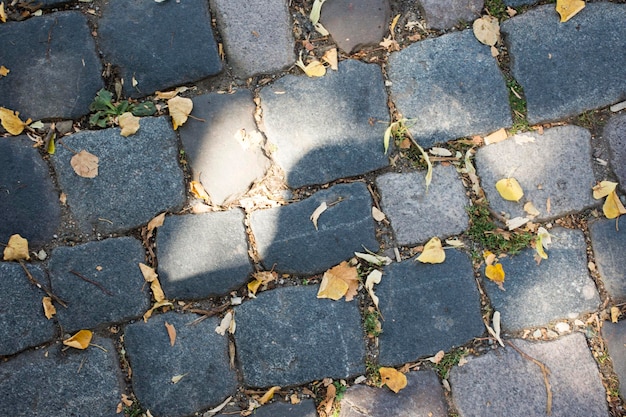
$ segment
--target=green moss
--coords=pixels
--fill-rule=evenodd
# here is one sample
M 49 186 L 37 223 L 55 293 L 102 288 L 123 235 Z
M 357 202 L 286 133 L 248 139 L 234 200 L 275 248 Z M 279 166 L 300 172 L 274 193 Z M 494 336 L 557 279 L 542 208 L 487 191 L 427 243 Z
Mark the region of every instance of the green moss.
M 485 206 L 479 205 L 475 205 L 466 209 L 470 218 L 470 227 L 467 232 L 467 236 L 475 242 L 481 245 L 483 249 L 488 250 L 497 254 L 503 253 L 514 254 L 518 253 L 523 249 L 529 246 L 535 237 L 530 232 L 524 231 L 515 231 L 509 232 L 508 240 L 501 234 L 497 233 L 498 227 L 491 217 L 489 211 Z
M 375 337 L 379 336 L 382 332 L 380 328 L 380 322 L 378 319 L 378 312 L 369 312 L 365 314 L 364 325 L 367 334 Z
M 513 134 L 530 130 L 530 126 L 527 120 L 527 105 L 522 87 L 512 76 L 505 76 L 506 84 L 509 95 L 509 103 L 511 108 L 513 119 L 513 125 L 510 130 L 512 134 Z
M 445 354 L 442 360 L 438 364 L 434 364 L 434 367 L 442 379 L 446 379 L 449 377 L 449 373 L 453 366 L 457 366 L 462 357 L 466 355 L 467 351 L 463 348 L 458 348 L 460 349 L 455 349 Z
M 506 6 L 502 0 L 486 0 L 484 3 L 484 7 L 488 12 L 492 16 L 496 17 L 500 21 L 504 19 L 509 17 L 506 11 Z

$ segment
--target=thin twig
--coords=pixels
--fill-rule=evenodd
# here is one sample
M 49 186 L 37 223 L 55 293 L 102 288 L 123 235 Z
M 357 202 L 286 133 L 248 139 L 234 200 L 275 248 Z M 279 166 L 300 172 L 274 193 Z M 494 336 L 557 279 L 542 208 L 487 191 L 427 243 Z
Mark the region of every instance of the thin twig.
M 547 399 L 546 410 L 546 415 L 551 416 L 552 399 L 552 395 L 551 388 L 549 380 L 550 371 L 546 365 L 522 351 L 511 342 L 507 340 L 506 343 L 519 353 L 523 357 L 528 360 L 533 362 L 540 368 L 543 375 L 544 382 L 546 390 Z
M 73 270 L 68 271 L 83 280 L 96 286 L 97 287 L 106 294 L 110 296 L 113 296 L 114 294 L 108 290 L 101 284 L 95 281 L 90 279 L 79 273 Z
M 26 274 L 30 282 L 42 290 L 51 298 L 64 307 L 67 308 L 67 303 L 52 293 L 52 292 L 37 281 L 30 272 L 22 260 L 19 260 L 19 262 Z

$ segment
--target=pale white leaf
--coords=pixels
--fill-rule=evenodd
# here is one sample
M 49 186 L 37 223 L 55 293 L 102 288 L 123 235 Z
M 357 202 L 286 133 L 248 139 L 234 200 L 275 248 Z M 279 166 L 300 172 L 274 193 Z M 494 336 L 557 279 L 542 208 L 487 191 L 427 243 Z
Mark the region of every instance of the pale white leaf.
M 446 238 L 445 243 L 455 248 L 464 247 L 464 243 L 457 238 L 453 239 L 447 239 Z
M 372 207 L 372 216 L 374 219 L 375 220 L 379 222 L 384 220 L 386 217 L 386 215 L 380 210 L 377 207 L 373 206 Z
M 230 329 L 231 325 L 231 323 L 233 320 L 233 315 L 231 311 L 229 311 L 229 313 L 228 311 L 222 320 L 221 320 L 220 324 L 217 328 L 216 326 L 215 332 L 221 335 L 225 335 L 226 331 Z
M 315 0 L 312 6 L 311 12 L 309 17 L 314 26 L 315 25 L 319 22 L 319 20 L 321 13 L 321 8 L 323 4 L 326 0 Z
M 515 217 L 515 218 L 507 220 L 506 224 L 509 231 L 510 230 L 514 230 L 522 226 L 528 222 L 530 221 L 530 219 L 525 217 Z
M 322 202 L 315 210 L 310 217 L 310 219 L 314 225 L 315 229 L 318 230 L 318 224 L 317 224 L 319 217 L 323 212 L 327 210 L 328 206 L 327 206 L 326 202 Z
M 187 373 L 184 374 L 176 375 L 171 378 L 171 382 L 174 384 L 178 383 L 181 379 L 187 375 L 189 374 Z
M 429 149 L 429 153 L 435 156 L 446 157 L 452 156 L 452 152 L 447 149 L 439 147 L 433 147 Z
M 370 254 L 355 252 L 355 256 L 362 259 L 371 264 L 378 265 L 376 266 L 381 266 L 388 265 L 392 263 L 392 261 L 389 257 L 372 254 Z
M 376 308 L 378 308 L 379 298 L 375 295 L 374 290 L 374 285 L 380 283 L 382 278 L 382 272 L 378 270 L 372 270 L 368 275 L 366 279 L 365 287 L 367 290 Z

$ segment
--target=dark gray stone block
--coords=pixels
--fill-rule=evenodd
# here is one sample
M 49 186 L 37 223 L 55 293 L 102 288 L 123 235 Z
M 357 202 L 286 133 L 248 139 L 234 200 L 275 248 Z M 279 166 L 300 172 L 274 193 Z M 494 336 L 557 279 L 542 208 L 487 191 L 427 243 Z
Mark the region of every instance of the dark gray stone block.
M 382 333 L 379 337 L 379 360 L 382 365 L 397 365 L 416 360 L 421 357 L 433 355 L 440 350 L 447 351 L 454 347 L 462 345 L 483 334 L 485 330 L 480 311 L 480 297 L 475 283 L 471 261 L 467 255 L 457 250 L 448 250 L 446 254 L 446 261 L 441 264 L 425 264 L 412 260 L 392 264 L 385 268 L 381 283 L 374 288 L 380 300 L 380 307 L 384 320 L 382 324 Z
M 603 138 L 608 141 L 611 153 L 611 164 L 615 173 L 617 176 L 622 189 L 626 190 L 626 113 L 613 115 L 606 125 L 603 131 Z
M 139 132 L 126 138 L 121 136 L 119 127 L 95 131 L 83 131 L 63 138 L 64 144 L 78 152 L 83 149 L 99 157 L 99 175 L 94 178 L 82 178 L 76 174 L 70 164 L 73 153 L 66 147 L 58 146 L 55 155 L 51 157 L 61 188 L 67 195 L 67 203 L 77 220 L 82 231 L 89 233 L 94 229 L 103 233 L 122 232 L 145 224 L 160 212 L 178 210 L 185 201 L 185 188 L 183 174 L 178 162 L 178 152 L 175 134 L 166 118 L 141 118 Z
M 476 168 L 484 190 L 492 208 L 497 212 L 509 213 L 512 218 L 520 216 L 525 218 L 526 214 L 522 207 L 529 200 L 541 214 L 535 220 L 542 221 L 553 219 L 597 205 L 598 201 L 592 198 L 592 188 L 595 183 L 592 164 L 590 134 L 586 129 L 571 125 L 545 129 L 543 135 L 532 133 L 522 133 L 501 142 L 483 147 L 476 153 Z M 495 187 L 497 180 L 511 177 L 516 178 L 525 193 L 520 202 L 506 201 L 500 196 Z M 548 211 L 548 198 L 550 202 L 550 211 Z M 530 139 L 534 142 L 524 142 Z
M 157 234 L 157 245 L 159 264 L 158 270 L 162 287 L 167 297 L 171 299 L 197 299 L 224 294 L 244 284 L 253 270 L 247 252 L 248 248 L 243 213 L 237 209 L 231 211 L 179 216 L 168 216 Z
M 588 275 L 587 266 L 586 247 L 583 234 L 578 230 L 555 228 L 549 232 L 553 235 L 552 244 L 546 251 L 548 258 L 537 265 L 534 257 L 535 251 L 529 248 L 514 256 L 505 257 L 500 260 L 506 275 L 504 285 L 505 291 L 500 290 L 493 282 L 485 278 L 485 285 L 494 309 L 501 312 L 502 327 L 511 331 L 520 330 L 527 327 L 543 325 L 555 320 L 564 318 L 573 319 L 584 313 L 596 310 L 601 303 L 594 283 Z M 483 267 L 480 273 L 484 273 Z
M 371 387 L 364 385 L 355 385 L 347 390 L 341 402 L 341 409 L 339 417 L 413 416 L 447 417 L 448 415 L 442 387 L 438 377 L 433 371 L 425 371 L 411 372 L 407 374 L 407 386 L 397 394 L 384 387 L 380 388 Z
M 488 133 L 512 124 L 507 91 L 504 80 L 495 60 L 491 55 L 489 47 L 477 41 L 471 29 L 417 42 L 389 57 L 388 77 L 392 82 L 390 89 L 391 97 L 400 113 L 406 118 L 411 120 L 407 124 L 415 139 L 424 147 L 430 147 L 437 142 L 443 142 L 465 136 Z
M 351 377 L 365 372 L 365 341 L 357 302 L 334 301 L 327 299 L 316 299 L 318 286 L 303 286 L 282 288 L 260 293 L 255 300 L 247 302 L 236 308 L 237 329 L 235 333 L 236 346 L 245 384 L 251 386 L 258 387 L 298 385 L 327 377 L 335 379 Z
M 256 417 L 317 417 L 318 415 L 314 400 L 305 400 L 300 403 L 293 405 L 293 404 L 277 402 L 259 407 L 254 411 L 253 416 Z M 228 414 L 220 414 L 216 417 L 226 417 Z
M 484 0 L 420 0 L 419 2 L 423 8 L 426 21 L 429 27 L 435 29 L 448 29 L 462 22 L 470 22 L 479 17 L 484 4 Z
M 512 75 L 522 85 L 527 103 L 528 119 L 531 124 L 560 119 L 611 104 L 626 97 L 626 55 L 619 52 L 626 50 L 626 6 L 607 2 L 589 4 L 570 21 L 561 24 L 552 4 L 538 7 L 503 23 L 501 29 L 510 50 Z
M 375 225 L 371 213 L 372 200 L 365 184 L 359 182 L 348 184 L 340 184 L 316 193 L 305 200 L 285 206 L 252 212 L 251 227 L 256 240 L 258 251 L 266 268 L 285 272 L 310 274 L 319 273 L 353 256 L 355 251 L 362 251 L 364 246 L 371 251 L 378 251 L 379 245 L 375 237 Z M 314 211 L 324 202 L 328 204 L 340 202 L 331 206 L 318 217 L 318 231 L 310 219 Z
M 329 32 L 339 48 L 348 53 L 368 45 L 378 45 L 388 30 L 388 24 L 391 12 L 388 0 L 362 0 L 358 2 L 353 2 L 349 0 L 329 0 L 324 3 L 321 12 L 320 22 Z
M 220 73 L 222 66 L 211 26 L 211 17 L 207 2 L 203 0 L 187 0 L 182 2 L 168 1 L 158 3 L 139 0 L 110 0 L 102 5 L 102 16 L 98 22 L 99 43 L 106 61 L 118 67 L 124 82 L 124 93 L 133 97 L 146 96 L 157 90 L 161 90 L 178 85 L 193 82 Z M 137 83 L 136 87 L 132 87 L 133 76 Z
M 193 172 L 194 179 L 200 181 L 211 198 L 212 203 L 220 205 L 227 201 L 232 201 L 246 192 L 254 181 L 262 178 L 269 166 L 269 161 L 262 150 L 263 136 L 257 131 L 253 116 L 256 108 L 249 90 L 240 90 L 231 95 L 213 93 L 193 98 L 195 117 L 203 120 L 190 119 L 180 129 L 180 135 Z M 238 138 L 248 136 L 246 143 L 242 143 Z M 250 143 L 253 139 L 261 140 L 257 143 Z
M 2 63 L 11 72 L 0 80 L 0 106 L 20 112 L 22 120 L 30 119 L 55 118 L 75 119 L 89 113 L 88 108 L 98 90 L 104 87 L 100 74 L 102 65 L 96 52 L 96 47 L 85 18 L 81 13 L 70 11 L 35 17 L 22 22 L 10 22 L 0 25 L 0 36 L 3 40 Z
M 267 139 L 278 147 L 273 157 L 287 173 L 289 185 L 295 188 L 314 183 L 323 184 L 338 178 L 362 174 L 388 165 L 387 157 L 383 153 L 383 138 L 389 116 L 381 69 L 377 65 L 367 64 L 353 60 L 340 62 L 338 71 L 329 70 L 325 76 L 320 78 L 310 78 L 303 75 L 288 75 L 261 90 L 260 94 Z
M 237 388 L 237 380 L 235 371 L 229 368 L 228 345 L 228 337 L 216 334 L 215 329 L 219 324 L 218 317 L 211 317 L 192 326 L 188 325 L 199 316 L 187 315 L 171 312 L 151 317 L 147 323 L 141 321 L 127 326 L 124 337 L 125 345 L 132 371 L 132 383 L 134 392 L 141 404 L 155 415 L 175 417 L 189 415 L 203 409 L 216 406 L 229 396 L 234 395 Z M 175 344 L 171 345 L 165 323 L 173 325 L 176 330 Z M 177 383 L 172 382 L 172 377 L 184 375 Z
M 123 384 L 115 347 L 110 340 L 95 336 L 91 342 L 100 346 L 107 351 L 91 346 L 85 350 L 70 349 L 62 350 L 66 347 L 59 343 L 47 348 L 21 354 L 0 365 L 0 415 L 19 417 L 45 416 L 56 417 L 79 416 L 112 417 L 119 416 L 116 412 L 117 405 L 120 401 Z
M 530 5 L 534 4 L 539 0 L 504 0 L 504 4 L 507 6 L 513 7 L 517 7 L 526 5 Z
M 37 248 L 52 240 L 53 236 L 60 224 L 60 208 L 58 196 L 51 179 L 48 166 L 41 158 L 37 150 L 32 147 L 32 141 L 25 136 L 0 140 L 0 242 L 6 244 L 12 234 L 19 234 L 29 241 L 29 248 Z
M 461 417 L 493 417 L 505 415 L 513 417 L 541 416 L 546 415 L 546 389 L 541 369 L 531 361 L 523 357 L 511 347 L 490 352 L 483 356 L 468 358 L 468 363 L 461 367 L 453 367 L 450 376 L 453 400 Z M 552 395 L 552 417 L 609 417 L 605 398 L 606 392 L 602 384 L 599 371 L 590 353 L 584 336 L 580 334 L 573 334 L 551 342 L 533 343 L 522 340 L 512 340 L 518 348 L 531 357 L 545 364 L 550 372 L 549 379 Z
M 52 339 L 55 334 L 55 326 L 53 321 L 46 319 L 43 313 L 42 298 L 47 295 L 30 283 L 22 267 L 18 263 L 0 262 L 0 336 L 2 340 L 0 344 L 0 355 L 10 355 L 29 347 L 39 345 Z M 42 284 L 47 284 L 47 280 L 42 269 L 34 265 L 26 265 L 28 269 L 35 279 Z
M 464 188 L 453 166 L 436 166 L 433 170 L 433 180 L 427 192 L 425 182 L 425 172 L 397 173 L 388 173 L 377 178 L 376 183 L 382 198 L 382 209 L 390 221 L 399 245 L 407 245 L 425 242 L 434 236 L 441 238 L 460 233 L 467 229 L 469 220 L 465 209 L 469 204 Z
M 138 265 L 145 257 L 144 250 L 139 241 L 129 237 L 123 237 L 88 243 L 72 247 L 58 247 L 52 251 L 49 264 L 52 292 L 68 303 L 68 308 L 57 308 L 57 318 L 65 332 L 73 332 L 77 330 L 93 328 L 101 324 L 117 323 L 141 316 L 150 306 L 149 286 L 145 281 Z M 99 286 L 82 279 L 70 271 L 75 272 L 99 284 Z
M 620 393 L 622 398 L 626 398 L 626 321 L 624 320 L 617 323 L 603 322 L 602 335 L 606 341 L 608 353 L 611 357 L 614 370 L 620 381 Z
M 287 1 L 251 2 L 244 0 L 211 0 L 211 8 L 215 12 L 218 27 L 224 41 L 225 50 L 228 62 L 233 68 L 236 75 L 243 78 L 249 77 L 255 74 L 265 74 L 279 71 L 295 62 L 294 47 L 295 43 L 292 32 L 292 22 Z
M 591 237 L 591 243 L 594 253 L 596 264 L 606 290 L 614 301 L 619 302 L 626 301 L 626 271 L 623 269 L 626 264 L 626 231 L 622 229 L 616 230 L 616 220 L 603 219 L 592 222 L 588 225 Z

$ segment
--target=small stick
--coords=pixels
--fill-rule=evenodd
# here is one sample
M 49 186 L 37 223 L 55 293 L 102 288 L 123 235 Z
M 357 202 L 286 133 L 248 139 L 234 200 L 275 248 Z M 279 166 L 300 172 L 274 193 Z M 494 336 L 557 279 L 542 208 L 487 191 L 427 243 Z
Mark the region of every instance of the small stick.
M 547 398 L 546 411 L 546 415 L 551 416 L 552 399 L 552 395 L 550 383 L 548 377 L 550 372 L 546 365 L 534 358 L 528 355 L 515 346 L 513 343 L 507 340 L 506 343 L 519 353 L 523 357 L 528 360 L 533 362 L 540 368 L 543 375 L 546 390 Z
M 79 273 L 73 270 L 68 271 L 83 280 L 96 286 L 97 287 L 106 294 L 110 296 L 113 296 L 114 294 L 108 290 L 103 286 L 99 283 L 86 277 Z
M 58 303 L 67 309 L 67 303 L 65 302 L 55 295 L 52 292 L 37 281 L 30 272 L 22 260 L 19 260 L 19 262 L 26 274 L 30 282 L 46 293 L 50 297 Z

